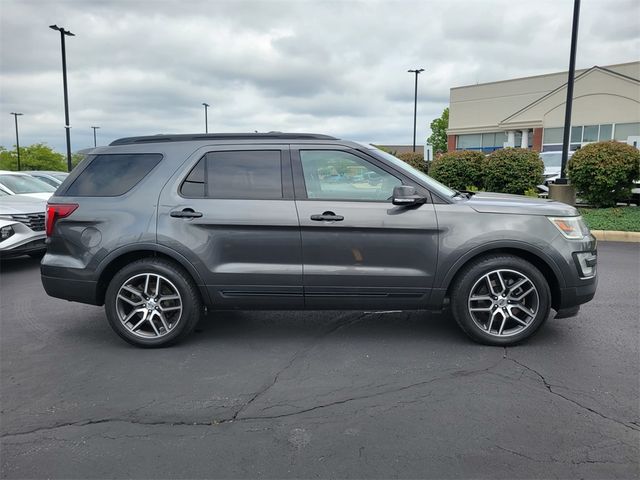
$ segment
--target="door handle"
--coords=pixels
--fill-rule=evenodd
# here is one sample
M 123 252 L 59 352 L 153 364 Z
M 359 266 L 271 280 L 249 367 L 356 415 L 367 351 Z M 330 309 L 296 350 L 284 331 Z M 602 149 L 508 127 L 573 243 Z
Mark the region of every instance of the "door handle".
M 340 215 L 336 215 L 335 213 L 330 211 L 327 211 L 322 214 L 315 214 L 310 216 L 311 220 L 316 221 L 340 221 L 344 220 L 344 217 Z
M 190 208 L 186 208 L 180 211 L 172 211 L 170 212 L 170 216 L 176 218 L 199 218 L 203 216 L 202 212 L 197 212 Z

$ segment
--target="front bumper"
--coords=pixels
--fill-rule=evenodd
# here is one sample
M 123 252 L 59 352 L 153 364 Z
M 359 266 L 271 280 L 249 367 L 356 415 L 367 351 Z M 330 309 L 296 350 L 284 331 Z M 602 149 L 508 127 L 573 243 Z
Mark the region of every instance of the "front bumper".
M 3 220 L 0 223 L 1 227 L 9 226 L 13 229 L 14 233 L 6 239 L 0 242 L 0 258 L 14 257 L 33 253 L 44 252 L 46 249 L 45 239 L 46 235 L 44 231 L 36 231 L 32 230 L 27 226 L 19 222 L 14 222 Z
M 582 277 L 582 273 L 577 254 L 584 253 L 589 253 L 593 254 L 595 262 L 597 262 L 597 241 L 593 235 L 589 235 L 581 241 L 576 242 L 559 239 L 558 241 L 562 243 L 562 247 L 558 249 L 564 252 L 564 271 L 565 285 L 559 289 L 558 304 L 553 306 L 557 313 L 556 318 L 565 318 L 575 316 L 579 311 L 581 305 L 590 301 L 594 298 L 598 284 L 597 269 L 596 263 L 592 264 L 595 268 L 593 276 L 587 277 Z

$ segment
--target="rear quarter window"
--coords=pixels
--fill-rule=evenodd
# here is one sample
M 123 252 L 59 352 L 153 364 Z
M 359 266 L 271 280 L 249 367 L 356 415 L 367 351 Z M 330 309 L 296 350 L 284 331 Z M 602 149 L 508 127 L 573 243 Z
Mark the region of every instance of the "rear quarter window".
M 102 154 L 95 156 L 86 168 L 82 171 L 64 193 L 68 196 L 102 196 L 107 197 L 123 195 L 135 186 L 162 160 L 162 154 Z

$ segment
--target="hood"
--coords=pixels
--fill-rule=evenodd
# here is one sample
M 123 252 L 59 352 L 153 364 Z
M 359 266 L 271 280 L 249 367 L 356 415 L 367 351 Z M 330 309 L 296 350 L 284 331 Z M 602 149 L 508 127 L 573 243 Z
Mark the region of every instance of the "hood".
M 46 201 L 44 200 L 31 197 L 24 195 L 12 195 L 8 196 L 4 196 L 0 197 L 0 215 L 13 215 L 31 213 L 43 213 L 46 209 Z
M 47 200 L 52 196 L 54 192 L 37 192 L 35 193 L 13 194 L 9 196 L 11 197 L 30 198 L 34 199 Z M 2 199 L 7 198 L 9 198 L 4 196 L 3 195 Z
M 556 216 L 577 216 L 578 212 L 576 208 L 566 204 L 552 200 L 535 198 L 531 197 L 498 193 L 482 192 L 478 192 L 467 200 L 467 204 L 476 211 L 482 213 L 514 214 L 533 215 Z

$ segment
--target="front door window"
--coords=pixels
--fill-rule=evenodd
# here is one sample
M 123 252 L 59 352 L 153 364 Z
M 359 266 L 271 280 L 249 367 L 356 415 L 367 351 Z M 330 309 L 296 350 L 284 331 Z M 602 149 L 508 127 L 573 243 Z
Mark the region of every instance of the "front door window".
M 392 196 L 393 188 L 402 184 L 399 179 L 358 156 L 346 152 L 334 150 L 301 150 L 300 154 L 307 195 L 308 199 L 367 201 L 386 201 Z

